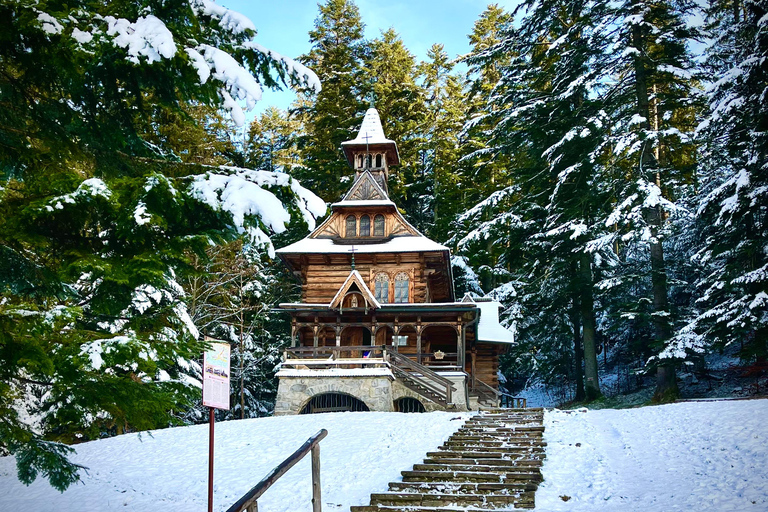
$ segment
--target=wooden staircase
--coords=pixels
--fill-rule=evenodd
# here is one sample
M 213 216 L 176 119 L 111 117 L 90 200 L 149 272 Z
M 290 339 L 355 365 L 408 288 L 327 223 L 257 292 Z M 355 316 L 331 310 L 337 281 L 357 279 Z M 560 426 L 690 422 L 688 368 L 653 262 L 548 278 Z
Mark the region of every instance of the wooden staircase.
M 434 452 L 428 452 L 422 464 L 416 464 L 411 471 L 402 471 L 403 481 L 390 483 L 388 492 L 371 494 L 370 506 L 351 506 L 351 512 L 425 512 L 467 510 L 505 510 L 534 508 L 534 494 L 542 479 L 540 470 L 545 454 L 546 444 L 543 440 L 543 410 L 539 408 L 525 409 L 503 409 L 478 413 Z
M 426 367 L 413 361 L 407 357 L 395 352 L 387 351 L 385 357 L 394 375 L 405 386 L 415 392 L 444 407 L 449 408 L 453 406 L 452 394 L 456 391 L 451 381 L 443 377 Z

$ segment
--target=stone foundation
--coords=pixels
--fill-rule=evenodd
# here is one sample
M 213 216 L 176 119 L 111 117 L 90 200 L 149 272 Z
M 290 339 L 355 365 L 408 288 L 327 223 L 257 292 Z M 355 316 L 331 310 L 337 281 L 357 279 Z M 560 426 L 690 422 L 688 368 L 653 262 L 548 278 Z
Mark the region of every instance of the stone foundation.
M 298 414 L 313 396 L 329 393 L 340 393 L 352 396 L 363 402 L 371 411 L 394 412 L 394 401 L 403 397 L 411 397 L 421 402 L 427 412 L 444 410 L 444 407 L 407 388 L 389 372 L 378 375 L 344 376 L 329 375 L 322 371 L 288 371 L 278 373 L 279 382 L 274 415 L 289 415 Z M 458 374 L 444 376 L 453 382 L 457 390 L 452 397 L 457 411 L 467 411 L 466 376 Z

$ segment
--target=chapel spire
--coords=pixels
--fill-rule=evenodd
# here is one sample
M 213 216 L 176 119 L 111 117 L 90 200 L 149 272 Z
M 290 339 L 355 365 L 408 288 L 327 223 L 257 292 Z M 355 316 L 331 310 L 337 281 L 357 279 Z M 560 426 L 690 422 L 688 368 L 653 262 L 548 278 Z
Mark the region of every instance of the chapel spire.
M 342 148 L 349 163 L 355 170 L 355 180 L 365 171 L 369 171 L 384 192 L 388 194 L 387 183 L 389 165 L 399 165 L 399 155 L 396 143 L 392 140 L 386 138 L 381 123 L 378 111 L 372 107 L 367 110 L 359 131 L 356 138 L 342 143 Z

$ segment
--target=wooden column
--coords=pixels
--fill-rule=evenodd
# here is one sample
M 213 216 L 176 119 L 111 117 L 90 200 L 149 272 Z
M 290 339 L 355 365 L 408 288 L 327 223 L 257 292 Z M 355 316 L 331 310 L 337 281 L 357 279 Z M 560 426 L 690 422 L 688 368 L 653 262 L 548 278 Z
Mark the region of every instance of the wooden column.
M 292 321 L 291 334 L 291 347 L 294 348 L 297 346 L 297 339 L 296 337 L 297 329 L 295 317 Z
M 462 325 L 459 326 L 460 332 L 460 350 L 458 356 L 458 363 L 462 371 L 466 370 L 465 369 L 466 363 L 466 326 Z
M 463 329 L 461 317 L 459 316 L 457 320 L 457 366 L 462 367 L 463 353 Z
M 422 364 L 422 337 L 421 339 L 422 331 L 421 318 L 420 315 L 417 319 L 416 329 L 417 337 L 417 360 L 418 364 Z
M 322 508 L 321 495 L 320 464 L 320 448 L 319 444 L 315 444 L 311 450 L 311 458 L 312 490 L 312 504 L 313 512 L 321 512 Z

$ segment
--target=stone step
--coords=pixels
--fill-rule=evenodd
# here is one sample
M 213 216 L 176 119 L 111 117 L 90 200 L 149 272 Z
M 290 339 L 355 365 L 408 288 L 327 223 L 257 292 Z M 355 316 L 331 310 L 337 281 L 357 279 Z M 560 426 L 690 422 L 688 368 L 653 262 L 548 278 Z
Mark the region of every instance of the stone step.
M 482 441 L 505 442 L 543 442 L 541 436 L 515 435 L 510 435 L 504 434 L 494 435 L 476 434 L 472 435 L 458 432 L 450 437 L 450 441 Z
M 515 481 L 519 481 L 523 479 L 534 478 L 539 468 L 538 466 L 519 466 L 513 467 L 495 466 L 463 465 L 417 464 L 414 466 L 413 471 L 422 472 L 427 472 L 452 473 L 456 472 L 463 473 L 481 473 L 487 476 L 491 473 L 505 477 L 511 475 L 515 475 Z M 417 478 L 408 478 L 407 482 L 416 482 Z
M 503 472 L 495 471 L 488 471 L 484 472 L 480 471 L 406 471 L 402 472 L 403 478 L 403 482 L 438 482 L 497 483 L 522 482 L 541 482 L 541 474 L 537 471 L 524 471 L 519 468 L 511 468 L 510 471 Z
M 507 495 L 446 494 L 400 493 L 392 492 L 390 493 L 375 493 L 371 495 L 371 505 L 396 505 L 438 507 L 443 506 L 480 506 L 491 509 L 506 508 L 523 504 L 533 504 L 534 492 L 524 492 Z
M 517 427 L 513 426 L 509 427 L 496 427 L 492 428 L 480 427 L 466 426 L 459 430 L 463 432 L 496 433 L 494 432 L 503 433 L 515 433 L 519 434 L 530 433 L 544 433 L 544 426 L 525 426 Z
M 487 466 L 501 468 L 507 468 L 507 470 L 513 470 L 516 468 L 524 468 L 528 471 L 538 468 L 544 465 L 544 461 L 539 459 L 470 459 L 424 459 L 423 464 L 434 466 L 446 466 L 446 471 L 451 471 L 450 466 Z
M 521 482 L 499 483 L 465 483 L 443 482 L 394 482 L 389 484 L 390 491 L 400 492 L 441 493 L 445 492 L 466 494 L 492 494 L 496 493 L 507 494 L 513 494 L 525 491 L 535 491 L 538 487 L 535 483 Z
M 456 443 L 449 440 L 443 445 L 438 447 L 439 450 L 471 451 L 486 452 L 513 453 L 544 453 L 544 447 L 534 445 L 530 446 L 512 445 L 513 444 L 504 445 L 503 443 L 495 446 L 487 444 L 467 443 Z
M 416 507 L 407 505 L 397 506 L 373 505 L 368 505 L 364 506 L 352 506 L 349 512 L 471 512 L 485 510 L 486 508 L 445 506 L 446 507 Z M 501 508 L 493 509 L 497 512 L 501 512 L 508 511 L 512 512 L 521 509 L 530 509 L 534 506 L 512 505 L 505 508 Z
M 517 466 L 530 466 L 537 467 L 541 465 L 542 461 L 536 460 L 534 461 L 522 458 L 498 459 L 485 459 L 481 458 L 477 459 L 457 458 L 425 458 L 422 464 L 453 465 L 488 466 L 514 467 Z
M 462 459 L 493 458 L 513 460 L 520 459 L 522 455 L 527 455 L 527 452 L 515 452 L 506 450 L 500 451 L 495 451 L 485 450 L 481 451 L 477 450 L 442 450 L 437 452 L 428 452 L 426 457 L 432 459 L 449 458 Z

